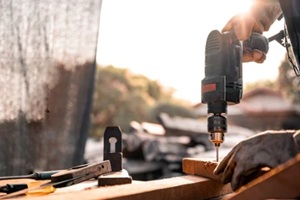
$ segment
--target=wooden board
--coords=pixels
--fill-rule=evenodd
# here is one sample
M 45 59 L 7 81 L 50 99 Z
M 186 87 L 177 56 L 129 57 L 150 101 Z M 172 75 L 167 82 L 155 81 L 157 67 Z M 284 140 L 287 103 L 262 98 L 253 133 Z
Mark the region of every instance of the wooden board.
M 144 200 L 163 199 L 173 200 L 182 199 L 205 199 L 219 197 L 225 195 L 224 200 L 237 200 L 241 199 L 245 200 L 260 199 L 294 199 L 300 196 L 300 192 L 299 188 L 300 184 L 300 153 L 297 157 L 261 176 L 243 187 L 237 192 L 231 194 L 231 188 L 229 184 L 223 185 L 218 181 L 198 176 L 190 175 L 182 176 L 159 180 L 143 182 L 133 182 L 132 184 L 104 187 L 97 187 L 97 181 L 90 182 L 88 187 L 83 186 L 88 183 L 86 182 L 69 187 L 58 189 L 55 193 L 42 196 L 32 197 L 24 196 L 17 199 L 33 199 L 50 200 L 55 199 L 59 200 L 68 199 L 80 199 L 84 200 L 89 199 L 111 199 L 132 200 L 136 200 L 140 199 Z M 193 173 L 198 173 L 195 167 L 188 166 L 190 167 L 184 169 L 194 170 Z M 77 187 L 77 190 L 72 190 L 71 187 Z M 185 159 L 185 162 L 190 162 L 190 159 Z M 210 170 L 214 167 L 206 168 Z
M 235 193 L 231 195 L 226 197 L 225 199 L 232 200 L 238 200 L 242 199 L 244 200 L 263 199 L 294 199 L 300 197 L 300 153 L 295 158 L 281 165 L 267 173 L 254 180 L 241 188 Z
M 80 200 L 95 199 L 99 200 L 102 199 L 109 199 L 132 200 L 137 200 L 141 199 L 143 200 L 166 199 L 170 200 L 187 199 L 205 199 L 222 196 L 231 192 L 229 185 L 224 185 L 217 181 L 197 176 L 188 175 L 186 176 L 182 176 L 159 180 L 142 182 L 135 183 L 115 186 L 99 187 L 90 187 L 84 190 L 80 191 L 74 191 L 72 192 L 66 188 L 64 189 L 68 192 L 63 192 L 63 188 L 57 190 L 55 193 L 43 196 L 33 197 L 22 197 L 17 199 L 31 199 L 50 200 L 54 199 L 58 200 L 69 199 L 82 199 Z M 97 182 L 94 183 L 97 185 Z
M 203 159 L 195 158 L 184 158 L 182 164 L 183 172 L 190 175 L 196 175 L 212 179 L 217 180 L 221 180 L 221 176 L 219 174 L 218 176 L 213 174 L 213 172 L 216 167 L 218 163 L 217 162 Z
M 127 170 L 123 169 L 121 171 L 113 172 L 106 174 L 103 175 L 98 177 L 98 186 L 110 186 L 115 185 L 128 184 L 132 183 L 132 177 L 128 174 Z

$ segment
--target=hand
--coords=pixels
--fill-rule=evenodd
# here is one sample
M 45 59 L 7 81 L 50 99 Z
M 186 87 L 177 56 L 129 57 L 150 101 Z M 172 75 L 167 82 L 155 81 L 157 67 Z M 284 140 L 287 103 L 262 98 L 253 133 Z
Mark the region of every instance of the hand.
M 230 30 L 234 31 L 238 39 L 242 41 L 247 40 L 250 36 L 252 32 L 256 32 L 261 34 L 265 31 L 268 31 L 271 26 L 275 21 L 281 14 L 282 12 L 280 4 L 278 1 L 270 1 L 254 0 L 252 5 L 247 12 L 236 15 L 230 19 L 224 27 L 222 32 L 230 31 Z
M 240 14 L 236 15 L 229 20 L 222 30 L 222 32 L 233 31 L 235 34 L 238 40 L 244 41 L 248 39 L 250 36 L 252 32 L 256 32 L 262 34 L 264 30 L 264 26 L 252 17 L 252 15 L 248 14 Z
M 251 62 L 253 61 L 257 63 L 263 63 L 265 61 L 266 57 L 266 53 L 264 53 L 264 52 L 257 49 L 254 49 L 250 50 L 243 50 L 243 53 L 242 62 Z
M 282 11 L 279 2 L 275 1 L 262 1 L 258 0 L 253 2 L 253 5 L 248 12 L 241 14 L 236 15 L 229 20 L 221 32 L 233 31 L 238 39 L 239 40 L 244 41 L 248 39 L 253 32 L 262 34 L 264 31 L 268 31 L 270 27 L 274 22 L 280 15 Z M 253 50 L 247 50 L 243 52 L 243 56 L 242 61 L 245 62 L 249 62 L 253 61 L 259 63 L 263 63 L 266 58 L 266 54 L 263 52 L 255 49 Z
M 264 30 L 264 26 L 255 20 L 251 15 L 247 14 L 239 14 L 230 19 L 223 29 L 222 32 L 233 30 L 238 40 L 244 41 L 248 39 L 252 33 L 252 32 L 256 32 L 261 34 Z M 242 60 L 244 62 L 251 62 L 253 61 L 259 63 L 263 63 L 266 58 L 266 53 L 263 52 L 257 49 L 245 50 L 244 48 Z
M 234 147 L 229 153 L 218 165 L 214 172 L 217 175 L 222 173 L 222 182 L 225 184 L 231 182 L 232 189 L 235 190 L 262 174 L 261 173 L 261 169 L 265 167 L 274 168 L 280 164 L 284 163 L 288 160 L 294 157 L 299 152 L 298 145 L 300 142 L 300 132 L 295 134 L 295 131 L 266 131 L 241 142 Z

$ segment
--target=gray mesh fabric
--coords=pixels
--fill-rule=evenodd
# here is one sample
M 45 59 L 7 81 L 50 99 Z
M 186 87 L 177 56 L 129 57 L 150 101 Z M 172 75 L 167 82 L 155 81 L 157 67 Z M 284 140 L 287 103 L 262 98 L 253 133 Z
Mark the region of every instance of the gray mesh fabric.
M 1 0 L 0 5 L 0 171 L 0 175 L 23 174 L 34 169 L 58 169 L 82 163 L 84 147 L 87 135 L 87 131 L 93 86 L 97 40 L 100 14 L 101 0 L 43 0 L 25 1 Z

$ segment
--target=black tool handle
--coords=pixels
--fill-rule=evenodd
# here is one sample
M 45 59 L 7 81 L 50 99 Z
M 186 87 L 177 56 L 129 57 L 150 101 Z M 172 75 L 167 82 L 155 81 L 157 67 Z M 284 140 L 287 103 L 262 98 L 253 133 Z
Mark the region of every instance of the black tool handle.
M 259 33 L 253 32 L 249 38 L 243 42 L 243 51 L 252 50 L 256 49 L 261 51 L 265 53 L 268 53 L 269 47 L 269 41 L 266 37 Z
M 20 183 L 22 184 L 7 184 L 3 186 L 0 187 L 0 192 L 9 194 L 15 192 L 29 188 L 28 187 L 28 185 L 26 184 Z
M 49 171 L 41 172 L 36 172 L 31 175 L 33 176 L 35 180 L 50 180 L 52 175 L 57 173 L 61 171 L 62 170 L 57 170 L 53 171 Z
M 26 175 L 12 176 L 8 176 L 0 177 L 0 180 L 18 179 L 27 179 L 44 180 L 49 180 L 51 179 L 51 175 L 52 175 L 61 171 L 62 170 L 56 170 L 54 171 L 48 171 L 40 172 L 36 172 L 32 174 Z

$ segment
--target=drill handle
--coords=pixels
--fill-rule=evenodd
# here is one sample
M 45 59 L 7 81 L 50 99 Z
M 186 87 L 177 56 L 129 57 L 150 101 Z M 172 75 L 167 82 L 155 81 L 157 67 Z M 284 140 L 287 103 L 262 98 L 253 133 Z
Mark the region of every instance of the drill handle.
M 243 41 L 243 51 L 250 51 L 256 49 L 261 51 L 267 54 L 269 49 L 269 41 L 266 37 L 259 33 L 253 32 L 249 38 L 250 39 L 246 39 L 248 40 Z

